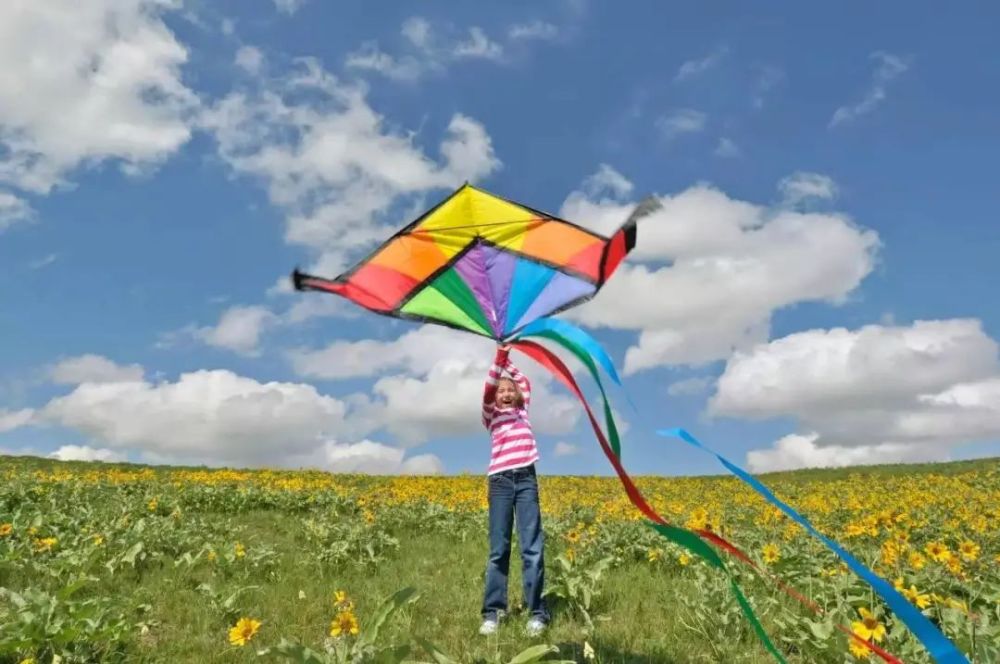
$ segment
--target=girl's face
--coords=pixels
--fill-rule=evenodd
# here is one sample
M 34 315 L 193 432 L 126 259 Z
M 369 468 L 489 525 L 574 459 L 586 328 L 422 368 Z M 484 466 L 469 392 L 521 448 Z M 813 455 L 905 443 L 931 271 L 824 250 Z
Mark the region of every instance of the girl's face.
M 520 395 L 515 384 L 510 379 L 501 379 L 498 383 L 496 395 L 496 402 L 498 406 L 505 408 L 512 407 L 517 404 Z

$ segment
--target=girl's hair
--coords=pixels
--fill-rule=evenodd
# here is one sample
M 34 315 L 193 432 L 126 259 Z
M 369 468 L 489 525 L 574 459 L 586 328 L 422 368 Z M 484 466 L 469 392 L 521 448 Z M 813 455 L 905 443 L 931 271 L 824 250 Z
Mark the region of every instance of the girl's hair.
M 497 388 L 503 382 L 509 383 L 513 388 L 516 394 L 515 405 L 519 408 L 523 408 L 525 403 L 523 395 L 516 381 L 509 377 L 504 376 L 497 379 Z

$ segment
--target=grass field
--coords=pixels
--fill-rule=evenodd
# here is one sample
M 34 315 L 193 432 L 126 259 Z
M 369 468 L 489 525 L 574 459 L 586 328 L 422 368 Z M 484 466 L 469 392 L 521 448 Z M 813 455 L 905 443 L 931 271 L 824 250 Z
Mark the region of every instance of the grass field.
M 541 477 L 541 496 L 546 532 L 546 578 L 554 619 L 547 634 L 528 639 L 516 609 L 495 637 L 477 635 L 486 551 L 485 480 L 481 476 L 436 478 L 344 476 L 321 473 L 152 468 L 0 457 L 0 663 L 96 662 L 402 661 L 402 646 L 410 646 L 409 661 L 507 662 L 529 647 L 548 644 L 560 649 L 549 658 L 583 662 L 774 662 L 742 616 L 724 575 L 668 542 L 638 519 L 615 478 Z M 976 662 L 1000 662 L 1000 461 L 990 460 L 941 465 L 801 472 L 764 476 L 764 481 L 830 535 L 896 585 Z M 930 662 L 920 645 L 855 576 L 846 573 L 835 557 L 756 495 L 731 478 L 639 478 L 638 485 L 659 511 L 676 525 L 719 531 L 750 554 L 760 565 L 817 602 L 822 613 L 812 612 L 740 563 L 727 561 L 770 636 L 789 662 L 877 661 L 834 628 L 837 624 L 864 635 L 907 662 Z M 377 628 L 380 605 L 404 587 L 416 591 Z M 510 594 L 512 608 L 520 601 L 520 580 L 515 542 Z M 249 639 L 231 643 L 231 630 L 239 624 Z

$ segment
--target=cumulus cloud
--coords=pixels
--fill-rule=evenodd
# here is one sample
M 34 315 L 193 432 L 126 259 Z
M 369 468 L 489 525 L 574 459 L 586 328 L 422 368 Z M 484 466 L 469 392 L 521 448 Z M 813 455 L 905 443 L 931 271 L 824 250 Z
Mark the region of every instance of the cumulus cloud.
M 733 355 L 718 382 L 718 390 L 709 401 L 710 414 L 754 419 L 793 418 L 803 430 L 810 431 L 808 443 L 794 439 L 757 458 L 760 463 L 777 464 L 776 458 L 788 460 L 797 455 L 819 461 L 845 448 L 859 448 L 845 457 L 866 462 L 910 458 L 923 460 L 947 458 L 951 446 L 1000 438 L 1000 362 L 997 343 L 984 332 L 978 320 L 957 319 L 934 321 L 918 321 L 908 326 L 869 325 L 857 330 L 814 330 L 793 334 Z
M 197 97 L 182 81 L 181 68 L 187 60 L 187 51 L 163 21 L 166 14 L 181 8 L 181 3 L 168 0 L 96 0 L 85 2 L 62 0 L 56 3 L 16 2 L 0 3 L 0 180 L 32 192 L 45 193 L 66 181 L 69 172 L 82 165 L 94 165 L 106 160 L 117 160 L 126 172 L 133 173 L 155 167 L 187 142 L 191 136 L 192 112 L 198 103 Z
M 14 411 L 0 409 L 0 434 L 17 429 L 27 425 L 32 422 L 34 414 L 34 409 L 27 408 Z
M 259 306 L 233 306 L 224 311 L 215 327 L 196 328 L 192 332 L 193 336 L 209 345 L 230 350 L 245 355 L 257 355 L 261 334 L 267 327 L 276 323 L 279 318 L 266 307 Z
M 747 452 L 747 464 L 750 471 L 756 473 L 812 468 L 823 468 L 900 463 L 934 462 L 948 460 L 948 450 L 935 446 L 887 443 L 849 447 L 841 445 L 817 445 L 818 434 L 812 433 L 807 435 L 791 434 L 777 440 L 772 448 Z
M 886 99 L 888 83 L 907 71 L 910 66 L 910 58 L 880 51 L 874 53 L 870 56 L 875 62 L 870 85 L 862 100 L 852 105 L 840 106 L 834 113 L 829 123 L 829 127 L 841 125 L 852 121 L 861 116 L 871 113 Z
M 430 159 L 415 142 L 413 135 L 393 130 L 368 103 L 362 87 L 344 84 L 311 59 L 303 59 L 297 70 L 284 78 L 266 81 L 254 92 L 232 92 L 203 116 L 204 125 L 216 137 L 220 155 L 236 173 L 256 179 L 265 185 L 272 202 L 287 214 L 286 241 L 310 248 L 319 255 L 309 270 L 335 274 L 345 267 L 346 257 L 370 248 L 399 225 L 396 218 L 384 224 L 379 218 L 406 200 L 483 177 L 499 167 L 490 138 L 480 123 L 458 113 L 452 117 L 439 148 L 441 160 Z
M 127 456 L 123 453 L 103 448 L 93 448 L 88 446 L 64 445 L 54 452 L 50 453 L 47 457 L 64 461 L 84 461 L 115 462 L 125 461 Z
M 279 382 L 264 383 L 223 370 L 202 370 L 183 374 L 174 382 L 135 381 L 81 384 L 67 395 L 55 398 L 37 412 L 39 420 L 76 430 L 109 449 L 118 450 L 129 449 L 155 455 L 255 465 L 277 461 L 286 456 L 312 453 L 326 440 L 344 430 L 345 403 L 321 394 L 309 385 Z
M 252 46 L 241 46 L 236 53 L 234 62 L 240 68 L 252 75 L 259 73 L 264 61 L 263 53 L 257 48 Z
M 352 419 L 355 426 L 364 431 L 386 429 L 405 445 L 419 444 L 433 437 L 483 434 L 479 416 L 484 377 L 495 350 L 495 343 L 490 340 L 436 326 L 424 326 L 390 341 L 337 341 L 320 350 L 299 349 L 289 354 L 297 374 L 311 378 L 342 379 L 379 376 L 371 390 L 371 395 L 354 395 Z M 579 417 L 578 409 L 570 397 L 552 392 L 552 383 L 547 373 L 535 368 L 531 361 L 521 361 L 523 371 L 531 375 L 534 402 L 545 406 L 532 409 L 532 421 L 536 430 L 544 434 L 564 434 L 573 429 Z
M 834 180 L 828 176 L 822 174 L 805 172 L 797 172 L 780 180 L 778 187 L 783 197 L 784 206 L 795 207 L 804 202 L 812 200 L 832 200 L 838 195 L 838 188 Z
M 67 385 L 76 385 L 84 383 L 99 383 L 134 382 L 143 380 L 144 368 L 138 364 L 120 365 L 103 356 L 92 354 L 86 354 L 61 360 L 49 369 L 49 375 L 53 383 Z
M 289 460 L 290 467 L 313 467 L 340 473 L 358 473 L 384 475 L 436 475 L 444 472 L 444 465 L 438 457 L 432 454 L 426 454 L 407 456 L 405 450 L 369 440 L 364 440 L 358 443 L 346 444 L 328 441 L 316 452 L 306 457 Z
M 562 441 L 560 441 L 555 445 L 553 453 L 555 457 L 561 457 L 570 456 L 578 454 L 580 450 L 579 446 Z
M 0 190 L 0 233 L 17 223 L 32 220 L 35 215 L 33 208 L 23 199 L 8 192 Z M 0 167 L 2 167 L 2 162 L 0 162 Z
M 627 350 L 624 370 L 628 374 L 658 366 L 677 364 L 695 365 L 726 358 L 735 349 L 748 348 L 769 338 L 771 316 L 775 310 L 803 301 L 842 302 L 872 270 L 879 241 L 875 232 L 858 228 L 846 215 L 777 209 L 734 199 L 709 185 L 696 185 L 675 195 L 660 196 L 661 209 L 639 222 L 640 242 L 593 301 L 568 311 L 565 315 L 589 326 L 639 331 L 638 343 Z M 618 196 L 595 197 L 581 190 L 569 194 L 559 214 L 607 234 L 625 221 L 635 204 Z

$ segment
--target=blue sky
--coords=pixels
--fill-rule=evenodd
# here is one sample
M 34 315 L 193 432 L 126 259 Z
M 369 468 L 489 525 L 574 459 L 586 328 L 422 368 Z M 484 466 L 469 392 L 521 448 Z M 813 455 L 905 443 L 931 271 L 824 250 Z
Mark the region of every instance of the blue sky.
M 603 342 L 623 372 L 637 411 L 619 397 L 615 406 L 627 423 L 626 464 L 635 473 L 680 474 L 719 472 L 717 464 L 651 432 L 682 425 L 751 470 L 988 456 L 1000 453 L 1000 319 L 992 299 L 1000 241 L 998 172 L 997 75 L 992 7 L 940 15 L 931 4 L 715 6 L 576 2 L 482 4 L 424 3 L 322 3 L 312 0 L 205 3 L 108 2 L 55 17 L 28 7 L 0 9 L 0 57 L 8 74 L 0 78 L 0 446 L 7 453 L 179 463 L 302 466 L 385 472 L 483 472 L 489 451 L 474 408 L 491 348 L 482 339 L 380 318 L 330 297 L 287 292 L 287 275 L 296 264 L 332 276 L 464 181 L 606 231 L 647 193 L 667 201 L 664 213 L 640 224 L 639 248 L 600 297 L 568 315 Z M 610 472 L 574 401 L 524 358 L 540 390 L 534 408 L 545 473 Z

